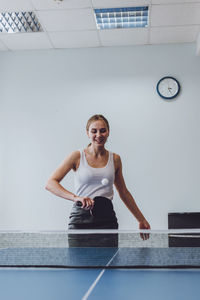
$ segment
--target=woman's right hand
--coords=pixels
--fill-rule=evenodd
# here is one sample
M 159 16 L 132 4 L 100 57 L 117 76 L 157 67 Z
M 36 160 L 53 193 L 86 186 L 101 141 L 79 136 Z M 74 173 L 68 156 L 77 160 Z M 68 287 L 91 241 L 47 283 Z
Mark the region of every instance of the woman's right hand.
M 81 197 L 77 196 L 75 197 L 74 198 L 74 202 L 76 202 L 80 201 L 82 204 L 81 208 L 88 210 L 92 209 L 94 205 L 94 200 L 88 197 Z

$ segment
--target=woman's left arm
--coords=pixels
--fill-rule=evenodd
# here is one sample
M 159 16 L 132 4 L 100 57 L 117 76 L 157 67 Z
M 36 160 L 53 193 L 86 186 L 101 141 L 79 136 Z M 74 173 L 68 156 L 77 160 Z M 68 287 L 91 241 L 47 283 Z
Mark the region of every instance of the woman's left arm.
M 114 183 L 116 188 L 118 192 L 120 197 L 130 211 L 138 221 L 139 223 L 139 229 L 150 229 L 150 225 L 149 224 L 138 207 L 133 197 L 129 191 L 128 190 L 125 183 L 122 172 L 122 163 L 119 155 L 115 154 L 114 153 L 115 171 L 115 179 Z

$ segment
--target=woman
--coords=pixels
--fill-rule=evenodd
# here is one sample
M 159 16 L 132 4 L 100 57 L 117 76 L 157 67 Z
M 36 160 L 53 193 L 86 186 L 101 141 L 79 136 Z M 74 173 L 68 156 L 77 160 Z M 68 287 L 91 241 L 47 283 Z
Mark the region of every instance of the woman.
M 138 221 L 140 229 L 151 229 L 149 224 L 137 206 L 132 196 L 128 190 L 125 184 L 122 172 L 122 163 L 119 155 L 112 153 L 105 148 L 105 144 L 108 138 L 110 130 L 108 121 L 103 115 L 94 115 L 88 120 L 86 128 L 87 134 L 90 140 L 90 144 L 84 149 L 72 152 L 63 162 L 52 175 L 47 182 L 46 189 L 58 196 L 75 202 L 70 216 L 69 229 L 117 229 L 118 227 L 117 219 L 113 209 L 109 217 L 103 218 L 95 218 L 91 213 L 94 203 L 95 197 L 101 196 L 112 201 L 113 197 L 113 184 L 115 185 L 120 197 L 125 204 Z M 75 180 L 75 194 L 65 189 L 60 183 L 60 182 L 70 170 L 74 170 Z M 141 235 L 144 239 L 148 238 L 148 235 Z M 77 203 L 81 204 L 82 206 L 77 206 Z

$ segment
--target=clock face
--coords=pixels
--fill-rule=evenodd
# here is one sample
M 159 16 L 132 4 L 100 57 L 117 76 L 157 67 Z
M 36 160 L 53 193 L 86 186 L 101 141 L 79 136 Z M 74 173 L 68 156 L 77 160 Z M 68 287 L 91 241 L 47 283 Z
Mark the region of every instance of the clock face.
M 176 97 L 179 93 L 180 89 L 180 85 L 178 81 L 175 78 L 171 77 L 165 77 L 161 79 L 160 80 L 157 85 L 157 91 L 160 96 L 165 99 L 172 99 Z

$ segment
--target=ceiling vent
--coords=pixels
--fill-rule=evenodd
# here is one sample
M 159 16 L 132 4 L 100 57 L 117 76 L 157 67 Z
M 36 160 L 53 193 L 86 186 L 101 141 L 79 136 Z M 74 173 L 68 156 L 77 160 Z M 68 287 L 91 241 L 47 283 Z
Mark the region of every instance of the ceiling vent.
M 41 26 L 39 22 L 38 21 L 37 17 L 34 12 L 6 12 L 4 13 L 0 13 L 0 32 L 5 33 L 15 33 L 34 32 L 38 32 L 43 31 Z

